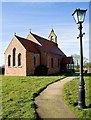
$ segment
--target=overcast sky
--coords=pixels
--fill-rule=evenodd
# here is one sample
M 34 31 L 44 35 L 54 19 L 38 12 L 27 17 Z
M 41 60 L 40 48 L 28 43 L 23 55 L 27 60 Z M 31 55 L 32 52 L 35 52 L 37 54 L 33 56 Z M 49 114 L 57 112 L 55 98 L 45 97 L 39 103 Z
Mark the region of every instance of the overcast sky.
M 0 54 L 2 54 L 0 60 L 0 65 L 4 64 L 4 53 L 9 44 L 13 37 L 14 33 L 22 37 L 26 37 L 29 33 L 29 29 L 31 29 L 32 32 L 36 34 L 44 37 L 47 38 L 52 28 L 53 28 L 58 38 L 58 45 L 63 52 L 68 56 L 72 55 L 73 54 L 79 54 L 79 39 L 77 39 L 77 37 L 79 33 L 78 27 L 74 20 L 72 16 L 72 14 L 76 8 L 87 9 L 88 9 L 87 13 L 86 14 L 85 22 L 83 24 L 83 32 L 85 32 L 85 36 L 83 38 L 83 48 L 84 56 L 88 58 L 89 58 L 89 2 L 44 2 L 36 2 L 38 3 L 30 2 L 2 2 L 2 11 L 0 6 L 0 11 L 2 14 L 2 19 L 0 19 L 0 27 L 2 24 L 2 31 L 1 30 L 0 32 L 0 36 L 2 39 L 2 44 L 0 45 L 0 49 L 2 46 L 2 51 L 0 51 Z M 2 36 L 1 33 L 1 31 L 2 32 Z M 4 1 L 6 0 L 2 0 Z M 21 0 L 23 1 L 25 0 Z M 86 0 L 82 0 L 84 1 Z M 0 5 L 1 7 L 1 3 Z

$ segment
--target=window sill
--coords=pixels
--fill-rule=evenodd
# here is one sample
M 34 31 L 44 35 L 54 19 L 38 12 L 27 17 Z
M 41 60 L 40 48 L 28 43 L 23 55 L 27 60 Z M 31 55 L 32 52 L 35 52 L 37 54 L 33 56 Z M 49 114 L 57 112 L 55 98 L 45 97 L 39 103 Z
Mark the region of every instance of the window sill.
M 22 68 L 22 66 L 18 66 L 18 68 Z
M 13 68 L 18 68 L 15 66 L 13 66 Z
M 10 66 L 8 66 L 8 68 L 13 68 Z

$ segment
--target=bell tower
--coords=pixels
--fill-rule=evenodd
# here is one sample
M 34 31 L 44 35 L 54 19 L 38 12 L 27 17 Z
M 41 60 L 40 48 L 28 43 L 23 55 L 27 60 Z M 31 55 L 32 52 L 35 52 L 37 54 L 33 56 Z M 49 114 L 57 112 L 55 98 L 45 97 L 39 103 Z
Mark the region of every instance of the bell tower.
M 56 34 L 55 34 L 53 29 L 52 29 L 49 35 L 48 40 L 53 42 L 57 44 L 57 38 Z

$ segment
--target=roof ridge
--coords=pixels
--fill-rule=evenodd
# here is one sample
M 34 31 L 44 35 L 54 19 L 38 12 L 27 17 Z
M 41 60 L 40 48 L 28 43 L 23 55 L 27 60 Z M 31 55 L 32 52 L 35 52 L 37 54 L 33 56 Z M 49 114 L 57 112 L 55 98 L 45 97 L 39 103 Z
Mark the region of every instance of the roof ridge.
M 34 37 L 34 35 L 43 39 L 49 42 L 54 44 L 54 45 L 58 44 L 52 41 L 49 41 L 49 40 L 45 38 L 40 36 L 33 33 L 30 33 L 33 35 Z
M 47 39 L 36 34 L 32 33 L 30 34 L 35 35 L 42 38 L 47 40 Z
M 15 37 L 17 37 L 27 40 L 31 41 L 29 39 L 19 36 L 15 35 Z
M 63 51 L 56 45 L 57 44 L 51 41 L 49 41 L 49 40 L 45 38 L 35 34 L 36 34 L 32 33 L 31 34 L 42 46 L 41 46 L 44 49 L 44 51 L 46 51 L 46 52 L 54 53 L 54 54 L 60 54 L 60 55 L 63 55 L 66 56 Z M 33 46 L 33 50 L 36 49 L 35 51 L 38 51 L 38 52 L 41 51 L 36 47 L 36 43 L 32 41 L 29 39 L 18 36 L 16 36 L 18 40 L 19 39 L 20 42 L 23 43 L 23 46 L 26 46 L 27 43 L 27 46 L 26 49 L 30 50 L 30 48 L 29 48 L 29 44 L 32 44 L 30 46 Z M 24 40 L 24 42 L 22 40 Z M 25 41 L 27 41 L 26 43 Z M 30 42 L 28 43 L 28 42 Z M 24 45 L 25 44 L 25 45 Z
M 48 40 L 48 39 L 41 37 L 42 36 L 36 35 L 37 34 L 31 33 L 36 40 L 38 41 L 42 46 L 44 48 L 44 50 L 48 52 L 49 51 L 49 52 L 52 52 L 52 49 L 54 52 L 53 53 L 56 53 L 56 54 L 62 54 L 63 55 L 66 56 L 63 51 L 59 48 L 56 43 L 53 42 Z M 50 44 L 48 44 L 49 42 Z M 45 40 L 43 41 L 43 40 Z M 49 48 L 48 47 L 49 47 Z M 51 47 L 51 48 L 50 48 Z M 47 48 L 48 48 L 48 49 Z
M 20 37 L 19 36 L 16 36 L 16 37 L 25 48 L 26 49 L 29 51 L 29 50 L 32 51 L 32 50 L 30 50 L 29 46 L 28 46 L 30 44 L 33 47 L 33 49 L 35 49 L 35 51 L 39 52 L 39 50 L 37 48 L 33 43 L 35 42 L 32 42 L 31 40 L 27 39 L 26 38 Z M 27 46 L 25 44 L 27 44 Z M 25 42 L 26 41 L 26 43 Z M 27 42 L 28 42 L 28 43 Z

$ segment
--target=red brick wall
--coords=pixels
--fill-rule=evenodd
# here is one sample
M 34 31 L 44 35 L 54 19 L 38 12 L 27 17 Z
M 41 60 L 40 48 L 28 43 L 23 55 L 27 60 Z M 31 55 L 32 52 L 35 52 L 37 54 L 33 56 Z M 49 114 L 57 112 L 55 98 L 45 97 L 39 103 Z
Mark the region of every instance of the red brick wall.
M 23 76 L 29 75 L 33 75 L 36 67 L 39 65 L 40 65 L 40 54 L 30 52 L 25 50 L 25 49 L 17 39 L 18 38 L 14 37 L 7 49 L 5 53 L 5 75 Z M 51 54 L 44 52 L 42 49 L 41 54 L 41 64 L 42 64 L 46 65 L 49 69 L 48 70 L 48 74 L 52 74 L 60 72 L 60 65 L 58 67 L 58 58 L 59 60 L 59 65 L 60 63 L 62 58 L 62 56 L 54 54 Z M 16 48 L 16 66 L 13 66 L 13 49 Z M 22 65 L 20 66 L 18 66 L 18 54 L 21 53 L 22 57 Z M 8 55 L 11 55 L 11 67 L 8 66 Z M 34 54 L 36 57 L 36 65 L 34 65 Z M 53 67 L 52 69 L 51 62 L 51 58 L 53 58 Z M 31 36 L 30 36 L 31 38 L 33 37 Z
M 14 37 L 10 44 L 9 45 L 6 51 L 5 52 L 5 75 L 20 76 L 26 76 L 26 50 L 25 49 L 17 39 L 17 38 Z M 16 48 L 16 66 L 13 66 L 13 49 Z M 18 54 L 21 53 L 21 57 L 22 61 L 21 62 L 22 64 L 19 68 L 18 63 Z M 11 67 L 8 67 L 8 55 L 11 55 Z
M 45 65 L 46 67 L 47 65 L 47 53 L 42 50 L 41 51 L 41 64 Z
M 33 75 L 36 67 L 39 65 L 40 65 L 40 54 L 35 53 L 35 54 L 31 52 L 28 52 L 27 50 L 26 58 L 27 58 L 26 62 L 27 64 L 26 69 L 27 75 Z M 34 55 L 36 58 L 36 65 L 34 65 Z
M 48 74 L 52 74 L 60 72 L 60 62 L 62 58 L 62 56 L 53 54 L 47 54 L 47 66 L 49 69 L 48 70 Z M 51 62 L 51 58 L 53 58 L 53 67 L 52 69 Z M 59 60 L 59 67 L 58 64 L 58 58 Z

